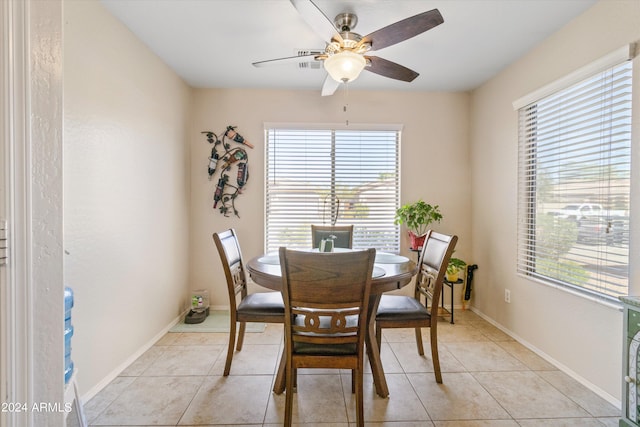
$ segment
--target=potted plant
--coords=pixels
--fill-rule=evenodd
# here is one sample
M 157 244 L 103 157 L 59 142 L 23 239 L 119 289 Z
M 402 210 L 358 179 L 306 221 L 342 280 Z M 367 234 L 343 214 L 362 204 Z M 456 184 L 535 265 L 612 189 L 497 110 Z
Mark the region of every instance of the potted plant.
M 465 268 L 466 262 L 458 258 L 451 257 L 449 261 L 446 272 L 447 281 L 452 283 L 457 281 L 459 278 L 459 272 Z
M 418 249 L 423 245 L 425 236 L 429 225 L 434 222 L 439 222 L 442 218 L 438 205 L 433 206 L 419 199 L 416 203 L 406 204 L 396 210 L 394 224 L 399 225 L 406 224 L 409 231 L 409 235 L 411 239 L 411 249 Z

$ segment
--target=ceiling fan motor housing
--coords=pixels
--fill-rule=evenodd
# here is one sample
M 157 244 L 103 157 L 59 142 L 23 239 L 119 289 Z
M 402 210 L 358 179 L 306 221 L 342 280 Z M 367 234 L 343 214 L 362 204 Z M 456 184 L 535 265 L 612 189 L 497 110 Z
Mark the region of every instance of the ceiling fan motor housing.
M 342 13 L 337 15 L 334 20 L 334 23 L 339 32 L 348 32 L 355 28 L 357 24 L 358 20 L 357 15 L 351 13 L 345 12 L 347 13 Z

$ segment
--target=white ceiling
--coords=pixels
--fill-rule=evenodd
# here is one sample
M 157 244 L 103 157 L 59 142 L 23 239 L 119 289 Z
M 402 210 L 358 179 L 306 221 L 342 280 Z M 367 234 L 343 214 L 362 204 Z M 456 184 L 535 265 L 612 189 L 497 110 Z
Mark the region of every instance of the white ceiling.
M 325 77 L 324 69 L 302 69 L 293 64 L 261 68 L 252 67 L 252 62 L 296 55 L 299 49 L 324 49 L 325 44 L 304 21 L 289 0 L 101 0 L 103 4 L 141 40 L 191 86 L 202 88 L 255 88 L 320 89 Z M 354 31 L 363 36 L 397 21 L 434 8 L 438 8 L 444 19 L 443 24 L 411 39 L 373 53 L 417 71 L 421 75 L 409 84 L 366 72 L 349 85 L 350 90 L 389 90 L 466 91 L 479 86 L 594 4 L 594 0 L 313 0 L 331 21 L 340 12 L 356 12 L 359 21 Z

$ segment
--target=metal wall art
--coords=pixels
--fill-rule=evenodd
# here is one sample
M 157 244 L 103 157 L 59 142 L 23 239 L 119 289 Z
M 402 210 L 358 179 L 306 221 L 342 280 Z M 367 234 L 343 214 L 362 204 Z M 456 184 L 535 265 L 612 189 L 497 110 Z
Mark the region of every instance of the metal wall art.
M 235 130 L 238 126 L 228 126 L 220 139 L 216 133 L 209 131 L 200 132 L 206 135 L 207 141 L 212 145 L 211 154 L 209 158 L 208 170 L 209 180 L 213 180 L 217 172 L 219 172 L 219 176 L 215 190 L 213 208 L 218 209 L 223 215 L 228 217 L 232 213 L 239 218 L 239 214 L 235 206 L 235 201 L 248 181 L 249 175 L 247 151 L 241 147 L 231 147 L 231 141 L 251 148 L 255 148 Z M 237 169 L 235 186 L 230 180 L 229 173 L 234 165 Z

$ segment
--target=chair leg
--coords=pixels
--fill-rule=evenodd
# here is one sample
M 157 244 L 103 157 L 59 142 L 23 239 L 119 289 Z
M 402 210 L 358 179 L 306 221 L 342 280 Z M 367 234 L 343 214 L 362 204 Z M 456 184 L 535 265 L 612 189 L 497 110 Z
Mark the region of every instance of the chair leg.
M 378 347 L 379 351 L 381 348 L 381 341 L 382 327 L 381 327 L 379 322 L 376 322 L 375 330 L 376 332 L 376 340 Z
M 356 423 L 357 427 L 364 427 L 364 419 L 363 396 L 363 365 L 358 369 L 351 374 L 356 377 L 356 388 L 355 392 L 356 404 Z
M 284 427 L 291 427 L 292 423 L 292 415 L 294 380 L 295 373 L 296 369 L 292 368 L 292 363 L 288 357 L 286 368 L 286 380 L 285 403 L 285 410 Z
M 352 393 L 356 393 L 356 381 L 357 383 L 356 374 L 357 376 L 356 370 L 352 369 L 351 372 L 351 383 Z
M 419 355 L 422 356 L 424 355 L 424 350 L 423 345 L 421 332 L 421 328 L 417 327 L 419 328 L 415 328 L 416 342 L 418 350 Z
M 273 390 L 277 394 L 281 394 L 285 390 L 286 386 L 286 354 L 285 349 L 283 349 L 280 362 L 278 368 Z
M 440 384 L 443 382 L 441 372 L 439 361 L 438 349 L 437 336 L 437 330 L 434 328 L 430 328 L 430 339 L 432 355 L 435 376 L 436 378 L 436 382 Z
M 223 376 L 228 376 L 230 371 L 234 350 L 236 334 L 236 322 L 232 320 L 230 323 L 229 340 L 226 361 Z
M 246 326 L 246 322 L 240 322 L 240 326 L 238 335 L 236 351 L 240 351 L 242 350 L 245 332 Z

